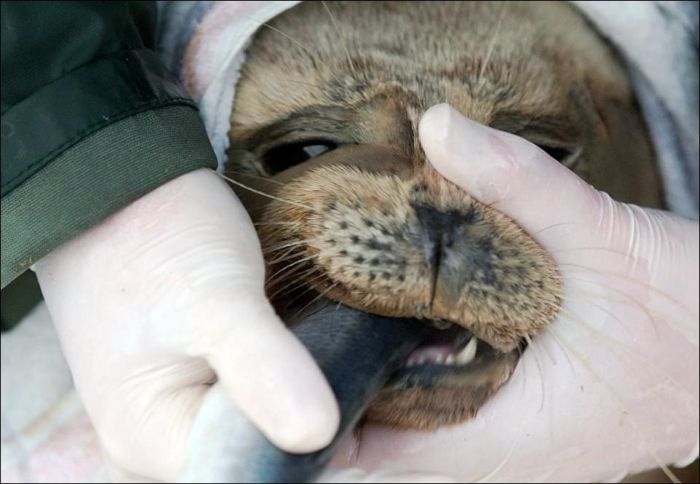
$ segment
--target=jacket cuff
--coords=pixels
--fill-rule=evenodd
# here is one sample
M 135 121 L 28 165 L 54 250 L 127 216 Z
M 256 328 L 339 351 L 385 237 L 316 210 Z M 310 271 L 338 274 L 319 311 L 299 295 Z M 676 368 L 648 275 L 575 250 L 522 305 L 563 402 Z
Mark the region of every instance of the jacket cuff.
M 69 73 L 40 89 L 2 113 L 2 142 L 1 147 L 2 179 L 0 194 L 4 196 L 54 160 L 60 154 L 84 138 L 110 124 L 139 112 L 167 105 L 186 105 L 196 107 L 194 102 L 186 96 L 169 72 L 165 70 L 154 53 L 146 49 L 121 52 L 98 59 Z
M 1 284 L 3 288 L 35 262 L 63 243 L 96 224 L 110 214 L 173 178 L 199 168 L 216 168 L 216 160 L 197 110 L 185 103 L 146 110 L 105 126 L 65 150 L 47 165 L 1 198 Z

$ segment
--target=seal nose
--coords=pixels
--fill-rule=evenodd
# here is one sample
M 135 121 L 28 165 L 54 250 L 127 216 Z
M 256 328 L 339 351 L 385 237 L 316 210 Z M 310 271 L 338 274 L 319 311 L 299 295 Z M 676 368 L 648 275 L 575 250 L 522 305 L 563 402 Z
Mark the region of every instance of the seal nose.
M 419 223 L 420 233 L 420 241 L 425 255 L 425 259 L 428 266 L 433 273 L 438 271 L 444 251 L 452 248 L 461 230 L 462 225 L 469 222 L 465 214 L 453 210 L 441 211 L 430 205 L 421 203 L 417 203 L 412 205 Z
M 476 282 L 482 285 L 490 286 L 494 284 L 496 279 L 493 264 L 493 250 L 489 227 L 472 207 L 461 210 L 441 210 L 429 204 L 419 202 L 412 205 L 416 215 L 417 225 L 415 244 L 421 247 L 425 255 L 426 265 L 431 278 L 429 304 L 431 308 L 442 307 L 448 308 L 457 306 L 462 295 L 465 285 Z

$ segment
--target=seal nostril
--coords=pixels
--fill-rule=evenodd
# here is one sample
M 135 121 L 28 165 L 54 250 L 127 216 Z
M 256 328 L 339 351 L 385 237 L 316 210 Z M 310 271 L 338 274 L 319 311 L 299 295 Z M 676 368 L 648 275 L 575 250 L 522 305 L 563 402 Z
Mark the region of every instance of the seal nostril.
M 442 211 L 433 206 L 423 203 L 415 202 L 411 205 L 415 212 L 417 220 L 417 230 L 413 239 L 414 243 L 422 248 L 431 281 L 430 293 L 430 306 L 432 306 L 437 294 L 441 271 L 447 275 L 445 277 L 454 278 L 456 274 L 465 270 L 472 271 L 464 264 L 471 258 L 465 258 L 463 254 L 455 254 L 456 250 L 468 249 L 460 242 L 464 228 L 475 221 L 475 213 L 472 206 L 467 211 L 450 210 Z M 443 265 L 449 266 L 443 269 Z
M 418 203 L 412 205 L 419 223 L 420 233 L 420 239 L 428 266 L 432 269 L 436 269 L 440 262 L 442 247 L 451 248 L 454 244 L 456 231 L 466 222 L 465 215 L 454 210 L 446 211 L 441 211 L 429 205 Z
M 437 242 L 429 236 L 424 236 L 422 243 L 425 260 L 429 270 L 436 271 L 439 264 L 440 259 L 441 245 L 438 240 Z

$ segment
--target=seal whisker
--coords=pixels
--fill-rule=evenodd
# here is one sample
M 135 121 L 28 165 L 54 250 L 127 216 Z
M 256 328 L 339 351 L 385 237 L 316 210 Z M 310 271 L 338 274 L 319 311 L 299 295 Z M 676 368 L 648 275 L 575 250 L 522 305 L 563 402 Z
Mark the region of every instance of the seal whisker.
M 302 258 L 291 263 L 287 265 L 270 276 L 270 284 L 274 279 L 274 278 L 286 272 L 291 268 L 297 266 L 302 263 L 317 257 L 314 253 L 313 255 Z
M 299 224 L 292 222 L 282 221 L 280 222 L 257 222 L 252 225 L 259 226 L 294 226 Z
M 507 2 L 504 1 L 495 27 L 493 36 L 488 46 L 485 58 L 483 62 L 479 74 L 478 72 L 477 80 L 479 84 L 483 81 L 485 72 L 491 58 L 497 39 L 500 34 L 501 28 L 505 14 L 507 10 Z
M 697 318 L 697 314 L 693 313 L 692 310 L 672 296 L 671 295 L 633 277 L 609 271 L 598 269 L 594 269 L 581 265 L 570 263 L 560 263 L 559 265 L 570 267 L 593 273 L 607 275 L 622 279 L 638 286 L 640 286 L 653 292 L 667 301 L 674 304 L 678 308 L 682 310 L 692 318 Z
M 277 290 L 269 296 L 270 300 L 274 297 L 293 292 L 306 286 L 310 289 L 312 288 L 311 283 L 324 277 L 327 275 L 318 267 L 314 266 L 306 272 L 299 276 L 300 282 L 294 283 L 297 281 L 291 281 Z M 314 275 L 317 271 L 320 274 Z
M 587 332 L 610 350 L 610 354 L 619 358 L 620 353 L 626 353 L 628 357 L 636 360 L 628 367 L 633 371 L 639 369 L 639 365 L 643 365 L 647 368 L 645 371 L 658 373 L 665 378 L 665 382 L 670 384 L 677 390 L 688 398 L 691 402 L 688 406 L 689 410 L 697 408 L 698 400 L 690 391 L 682 386 L 667 372 L 658 366 L 645 355 L 631 348 L 627 345 L 615 338 L 609 336 L 602 331 L 598 330 L 574 313 L 568 310 L 568 317 L 575 318 L 577 322 L 567 319 L 562 318 L 563 323 L 575 325 L 578 328 L 583 327 Z M 623 361 L 618 359 L 621 363 Z
M 320 61 L 319 57 L 314 55 L 312 51 L 304 45 L 297 39 L 277 28 L 267 22 L 261 25 L 283 36 L 294 43 L 298 46 L 309 56 L 312 61 Z M 307 84 L 312 85 L 314 84 L 304 82 Z M 320 63 L 324 66 L 326 64 Z M 317 85 L 313 87 L 318 87 Z
M 608 391 L 611 396 L 613 401 L 618 405 L 621 412 L 628 417 L 628 421 L 633 431 L 640 437 L 640 441 L 643 445 L 658 467 L 661 468 L 668 478 L 673 482 L 681 482 L 673 472 L 664 463 L 659 457 L 655 451 L 651 449 L 648 445 L 650 441 L 638 425 L 633 415 L 625 405 L 619 395 L 612 386 L 603 379 L 590 365 L 587 358 L 579 353 L 576 349 L 574 345 L 570 345 L 564 340 L 559 332 L 551 325 L 547 330 L 555 339 L 559 340 L 560 344 L 571 353 L 601 386 Z
M 283 258 L 289 255 L 302 255 L 306 253 L 305 246 L 311 247 L 311 245 L 318 239 L 312 238 L 314 239 L 286 239 L 275 246 L 271 246 L 265 249 L 263 253 L 267 256 L 273 257 Z
M 335 282 L 315 297 L 296 312 L 292 317 L 292 319 L 296 318 L 299 315 L 303 313 L 303 311 L 309 307 L 315 302 L 324 296 L 329 292 L 340 284 L 339 282 Z
M 271 178 L 259 175 L 248 173 L 243 171 L 227 170 L 225 172 L 226 176 L 230 174 L 233 175 L 244 176 L 261 180 L 267 182 L 282 186 L 285 184 Z
M 592 250 L 608 252 L 624 256 L 628 258 L 634 258 L 630 254 L 610 248 L 602 247 L 575 247 L 573 248 L 566 248 L 562 249 L 548 250 L 548 252 L 552 254 L 557 253 L 579 251 L 588 250 Z
M 305 54 L 307 54 L 314 64 L 317 61 L 323 65 L 326 65 L 320 61 L 320 59 L 306 46 L 295 37 L 277 27 L 270 24 L 269 21 L 262 21 L 262 20 L 249 15 L 246 15 L 245 17 L 260 24 L 260 26 L 270 30 L 284 37 L 292 42 L 303 50 Z M 310 83 L 306 83 L 304 84 L 314 85 Z
M 301 297 L 305 295 L 310 291 L 314 289 L 314 287 L 310 285 L 308 287 L 288 301 L 285 301 L 287 305 L 287 306 L 291 306 L 294 302 L 298 301 Z M 301 284 L 300 284 L 298 288 L 302 288 L 307 284 L 303 283 Z M 296 315 L 296 314 L 292 316 L 292 320 Z M 325 273 L 321 275 L 325 277 Z
M 539 357 L 537 353 L 535 345 L 533 344 L 533 340 L 527 335 L 524 337 L 528 344 L 528 348 L 532 348 L 533 354 L 540 378 L 541 400 L 540 407 L 540 411 L 544 408 L 545 395 L 545 387 L 544 383 L 545 379 L 544 375 L 543 366 L 541 365 Z M 542 346 L 541 344 L 537 344 L 538 347 Z
M 590 291 L 587 291 L 579 287 L 573 287 L 570 290 L 573 295 L 590 305 L 599 309 L 607 314 L 619 323 L 621 328 L 625 329 L 629 336 L 632 337 L 632 331 L 615 315 L 602 306 L 593 301 L 599 300 L 631 305 L 644 311 L 655 335 L 659 337 L 658 329 L 652 316 L 648 309 L 635 300 L 630 296 L 620 291 L 619 294 L 624 295 L 627 301 L 622 301 L 618 299 L 612 299 L 607 295 L 603 296 Z M 656 316 L 666 319 L 671 319 L 657 314 Z
M 299 250 L 297 246 L 306 241 L 301 241 L 297 239 L 294 239 L 295 242 L 299 242 L 299 244 L 295 243 L 291 244 L 288 243 L 292 241 L 285 241 L 284 244 L 290 244 L 282 247 L 283 243 L 277 244 L 281 247 L 269 248 L 263 249 L 263 254 L 266 256 L 271 256 L 278 253 L 283 251 L 283 253 L 275 256 L 277 258 L 267 261 L 268 265 L 277 262 L 282 259 L 293 253 Z M 261 245 L 265 248 L 265 241 L 261 239 Z
M 352 61 L 348 47 L 347 39 L 343 35 L 338 24 L 336 19 L 325 1 L 321 2 L 331 21 L 338 34 L 339 38 L 343 45 L 350 70 L 353 77 L 357 78 L 355 67 Z
M 262 196 L 284 203 L 303 208 L 313 212 L 316 210 L 313 207 L 296 202 L 272 195 L 267 193 L 250 187 L 242 183 L 232 179 L 231 178 L 217 172 L 220 177 L 240 187 Z
M 548 230 L 558 227 L 569 225 L 577 225 L 576 223 L 572 222 L 562 222 L 564 223 L 559 223 L 548 226 L 531 233 L 529 235 L 533 237 Z
M 599 282 L 578 278 L 567 277 L 568 280 L 580 282 L 595 285 L 601 285 L 607 290 L 614 292 L 624 297 L 628 302 L 627 304 L 642 310 L 646 315 L 654 331 L 658 334 L 658 330 L 655 325 L 657 321 L 664 322 L 676 330 L 682 333 L 687 339 L 691 343 L 698 345 L 698 336 L 696 327 L 686 327 L 675 319 L 648 308 L 643 304 L 630 295 L 619 289 Z M 587 295 L 603 300 L 610 300 L 608 295 L 604 296 L 588 292 Z M 616 302 L 625 303 L 622 301 L 616 300 Z
M 297 260 L 298 258 L 301 254 L 296 252 L 294 252 L 294 248 L 291 248 L 290 251 L 281 256 L 270 261 L 268 265 L 277 264 L 284 262 Z
M 283 249 L 292 247 L 296 247 L 300 245 L 307 245 L 312 242 L 318 239 L 309 239 L 305 240 L 295 239 L 293 240 L 288 240 L 281 243 L 275 246 L 268 246 L 263 250 L 263 254 L 272 254 L 273 252 L 277 252 Z

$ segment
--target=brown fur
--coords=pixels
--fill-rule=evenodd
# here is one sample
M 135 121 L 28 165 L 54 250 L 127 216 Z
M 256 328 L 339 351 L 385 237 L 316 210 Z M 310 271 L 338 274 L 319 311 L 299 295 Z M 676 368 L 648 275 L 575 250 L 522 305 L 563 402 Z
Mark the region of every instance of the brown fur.
M 229 175 L 283 200 L 272 201 L 238 190 L 254 219 L 261 222 L 261 239 L 270 265 L 268 293 L 278 304 L 301 286 L 360 309 L 380 314 L 447 320 L 462 326 L 508 356 L 524 337 L 535 335 L 555 318 L 562 290 L 555 265 L 547 253 L 510 219 L 478 202 L 438 175 L 427 163 L 417 138 L 419 116 L 431 105 L 446 101 L 470 118 L 571 154 L 561 160 L 585 179 L 619 199 L 652 206 L 660 205 L 659 183 L 646 133 L 622 69 L 609 49 L 574 9 L 566 4 L 538 2 L 401 2 L 329 2 L 330 15 L 321 3 L 307 2 L 279 16 L 255 36 L 238 88 L 232 119 Z M 502 358 L 499 370 L 462 378 L 457 382 L 436 381 L 430 388 L 388 389 L 369 411 L 369 416 L 394 425 L 429 428 L 466 419 L 510 376 L 518 358 Z M 242 175 L 270 176 L 262 159 L 271 148 L 287 143 L 320 138 L 334 141 L 339 148 L 271 177 L 274 182 Z M 437 270 L 426 263 L 425 233 L 436 222 L 442 258 Z
M 428 429 L 435 429 L 440 426 L 463 421 L 474 416 L 483 403 L 510 378 L 519 357 L 517 352 L 501 353 L 494 358 L 487 352 L 488 358 L 481 354 L 462 372 L 449 378 L 444 377 L 428 388 L 408 385 L 401 378 L 389 385 L 372 403 L 366 415 L 370 419 L 398 427 Z

